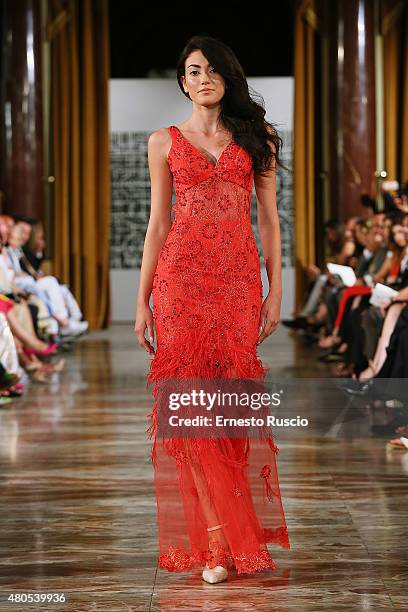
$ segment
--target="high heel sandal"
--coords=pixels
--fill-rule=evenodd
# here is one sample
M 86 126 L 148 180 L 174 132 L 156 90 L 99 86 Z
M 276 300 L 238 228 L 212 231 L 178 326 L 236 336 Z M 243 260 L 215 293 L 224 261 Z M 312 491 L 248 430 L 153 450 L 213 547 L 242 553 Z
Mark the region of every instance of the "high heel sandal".
M 218 565 L 213 568 L 209 568 L 207 564 L 202 573 L 202 578 L 207 582 L 212 584 L 224 581 L 228 576 L 228 572 L 226 568 L 222 565 Z M 226 525 L 226 523 L 207 528 L 207 532 L 211 532 L 221 528 Z
M 24 368 L 27 372 L 33 372 L 41 368 L 42 367 L 42 363 L 40 362 L 33 362 L 25 365 Z
M 43 367 L 42 369 L 45 373 L 49 373 L 60 372 L 64 369 L 65 363 L 65 359 L 61 359 L 58 362 L 54 363 L 42 363 Z
M 52 343 L 47 346 L 46 349 L 42 350 L 42 351 L 30 348 L 24 346 L 23 349 L 24 353 L 29 357 L 34 354 L 37 356 L 46 356 L 50 355 L 55 354 L 58 347 L 58 343 Z
M 340 337 L 336 335 L 331 335 L 321 338 L 318 342 L 318 347 L 321 348 L 327 349 L 328 348 L 333 348 L 341 344 L 342 341 Z
M 20 365 L 23 367 L 26 372 L 30 372 L 41 367 L 42 362 L 38 361 L 39 362 L 33 361 L 32 362 L 31 358 L 26 355 L 23 349 L 23 345 L 18 345 L 16 348 Z

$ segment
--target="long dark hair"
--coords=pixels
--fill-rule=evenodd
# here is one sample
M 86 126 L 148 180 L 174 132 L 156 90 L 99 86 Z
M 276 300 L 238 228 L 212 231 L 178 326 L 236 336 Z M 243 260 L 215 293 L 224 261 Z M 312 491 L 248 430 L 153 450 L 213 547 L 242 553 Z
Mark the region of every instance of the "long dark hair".
M 398 218 L 394 218 L 392 222 L 390 234 L 389 239 L 389 248 L 393 253 L 395 259 L 400 258 L 406 249 L 406 245 L 401 247 L 398 244 L 395 239 L 393 228 L 396 226 L 403 226 L 403 217 L 402 215 Z
M 185 61 L 194 50 L 200 50 L 207 59 L 210 64 L 225 80 L 225 93 L 220 103 L 221 108 L 220 117 L 223 125 L 231 132 L 233 139 L 251 155 L 253 162 L 254 172 L 261 175 L 269 168 L 274 156 L 276 164 L 288 170 L 281 161 L 280 154 L 283 143 L 273 124 L 265 120 L 266 111 L 264 107 L 264 101 L 261 95 L 253 91 L 249 93 L 249 87 L 243 70 L 235 54 L 229 46 L 215 38 L 201 33 L 190 38 L 181 53 L 177 62 L 176 69 L 178 83 L 183 94 L 190 99 L 189 94 L 184 91 L 181 77 L 185 75 Z M 275 149 L 274 154 L 268 143 L 273 142 Z

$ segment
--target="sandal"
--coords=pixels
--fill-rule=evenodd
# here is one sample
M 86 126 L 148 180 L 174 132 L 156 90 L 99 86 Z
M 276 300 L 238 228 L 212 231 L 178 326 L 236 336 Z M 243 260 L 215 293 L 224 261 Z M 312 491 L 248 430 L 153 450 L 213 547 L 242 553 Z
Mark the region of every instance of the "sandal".
M 51 355 L 56 353 L 58 348 L 58 344 L 57 343 L 53 343 L 48 345 L 47 346 L 44 350 L 38 350 L 24 346 L 23 350 L 27 357 L 31 357 L 34 354 L 40 357 L 41 356 L 46 356 Z
M 224 566 L 220 565 L 215 566 L 214 568 L 210 568 L 206 565 L 202 573 L 202 578 L 207 582 L 212 584 L 224 581 L 228 576 L 228 570 Z M 207 531 L 210 532 L 220 529 L 226 525 L 226 523 L 207 528 Z
M 331 335 L 332 336 L 327 336 L 320 339 L 318 343 L 318 347 L 321 348 L 333 348 L 340 344 L 341 343 L 341 339 L 339 336 L 335 336 Z
M 20 365 L 28 372 L 32 372 L 32 371 L 36 370 L 42 366 L 42 362 L 39 360 L 37 361 L 30 358 L 32 357 L 27 356 L 22 347 L 18 347 L 17 352 L 19 360 Z
M 58 362 L 54 363 L 43 363 L 41 368 L 43 372 L 48 373 L 59 372 L 63 370 L 65 365 L 65 359 L 60 359 Z
M 207 582 L 212 584 L 221 582 L 227 579 L 228 575 L 228 571 L 224 566 L 218 565 L 211 569 L 206 565 L 202 573 L 202 578 Z

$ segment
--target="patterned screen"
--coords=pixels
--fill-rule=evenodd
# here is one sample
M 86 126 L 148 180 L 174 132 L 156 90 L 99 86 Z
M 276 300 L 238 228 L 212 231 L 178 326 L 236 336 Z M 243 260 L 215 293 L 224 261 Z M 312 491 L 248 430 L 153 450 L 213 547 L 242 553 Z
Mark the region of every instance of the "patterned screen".
M 110 268 L 115 269 L 139 268 L 141 264 L 145 234 L 150 212 L 150 184 L 147 160 L 147 143 L 150 132 L 113 132 L 110 139 L 111 153 L 111 178 L 112 200 Z M 282 267 L 291 267 L 293 263 L 293 213 L 292 174 L 279 168 L 277 178 L 277 200 L 281 224 L 282 246 Z M 279 131 L 284 143 L 282 154 L 284 164 L 288 167 L 292 168 L 292 132 Z M 256 223 L 256 201 L 255 190 L 253 190 L 252 198 L 251 217 L 254 233 L 260 253 L 262 253 Z M 173 203 L 176 196 L 173 192 Z

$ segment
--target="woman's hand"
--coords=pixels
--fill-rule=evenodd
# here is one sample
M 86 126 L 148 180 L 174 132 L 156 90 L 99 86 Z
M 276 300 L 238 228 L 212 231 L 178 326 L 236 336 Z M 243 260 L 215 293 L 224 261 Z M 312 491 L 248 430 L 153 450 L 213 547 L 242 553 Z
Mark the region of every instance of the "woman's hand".
M 259 324 L 259 334 L 256 345 L 260 344 L 263 340 L 275 331 L 280 321 L 280 302 L 272 296 L 268 295 L 264 301 L 261 310 Z
M 329 273 L 327 275 L 327 281 L 326 281 L 329 286 L 340 288 L 343 287 L 343 283 L 341 279 L 338 275 Z
M 148 303 L 138 303 L 136 313 L 136 319 L 134 329 L 139 345 L 147 351 L 150 355 L 155 353 L 153 345 L 154 339 L 154 320 L 152 311 Z M 148 331 L 149 341 L 145 338 L 145 333 L 146 327 Z
M 305 271 L 307 275 L 310 279 L 315 280 L 321 273 L 321 272 L 320 268 L 314 265 L 310 265 L 306 267 Z

